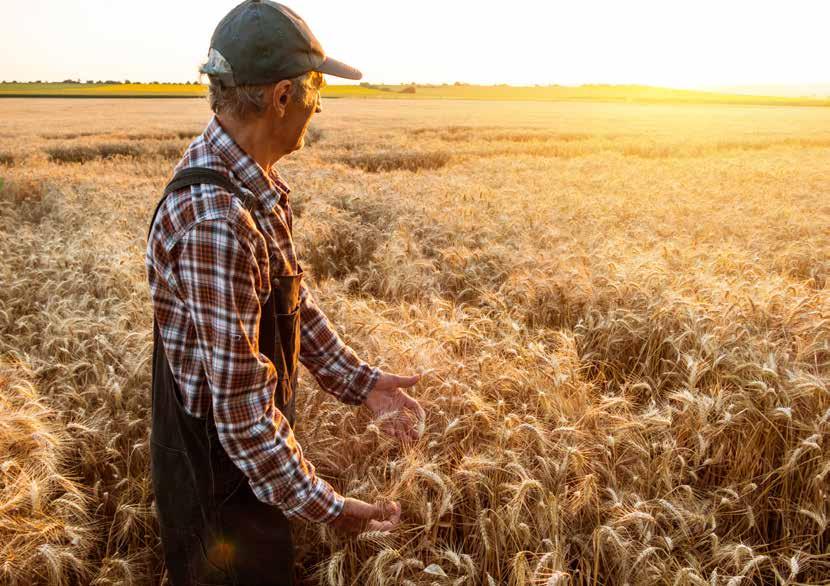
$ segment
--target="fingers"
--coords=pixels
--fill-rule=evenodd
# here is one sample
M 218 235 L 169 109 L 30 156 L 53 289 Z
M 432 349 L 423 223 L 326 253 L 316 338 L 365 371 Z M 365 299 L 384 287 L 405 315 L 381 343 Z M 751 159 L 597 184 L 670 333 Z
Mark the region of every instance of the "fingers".
M 394 387 L 401 388 L 408 388 L 413 386 L 418 383 L 421 378 L 420 373 L 415 375 L 407 376 L 396 375 L 392 375 L 392 382 Z
M 391 501 L 386 505 L 388 505 L 387 510 L 388 519 L 394 523 L 399 523 L 401 518 L 401 508 L 400 504 L 396 501 Z
M 407 416 L 400 424 L 399 430 L 399 436 L 401 441 L 412 440 L 410 441 L 415 441 L 419 439 L 417 421 L 413 421 L 411 417 Z
M 405 410 L 411 413 L 415 416 L 415 421 L 408 417 L 406 423 L 406 433 L 409 439 L 416 440 L 420 438 L 420 424 L 425 421 L 426 416 L 426 412 L 417 400 L 405 393 L 402 393 L 403 399 L 403 406 Z
M 356 534 L 366 531 L 391 531 L 400 524 L 401 514 L 401 508 L 399 503 L 395 501 L 377 501 L 372 504 L 357 499 L 346 497 L 344 507 L 340 516 L 332 522 L 334 528 L 345 533 Z
M 426 416 L 425 410 L 423 408 L 416 399 L 406 394 L 405 401 L 405 406 L 410 410 L 416 414 L 419 420 L 424 420 Z
M 400 422 L 396 421 L 391 421 L 382 427 L 382 428 L 385 433 L 395 439 L 402 441 L 408 436 L 408 431 L 406 425 Z
M 396 524 L 390 521 L 381 521 L 372 520 L 368 524 L 365 531 L 381 531 L 385 532 L 390 531 L 396 527 Z
M 369 522 L 366 528 L 370 531 L 389 531 L 400 525 L 401 507 L 396 501 L 390 501 L 388 502 L 378 502 L 375 506 L 379 515 Z
M 385 407 L 384 410 L 395 410 L 400 413 L 395 420 L 385 422 L 381 426 L 385 433 L 403 442 L 410 440 L 417 441 L 420 437 L 421 423 L 426 420 L 426 412 L 416 400 L 400 389 L 412 387 L 420 381 L 425 373 L 406 376 L 384 373 L 377 387 L 388 393 L 394 402 L 395 406 Z M 413 421 L 408 415 L 408 411 L 415 415 L 417 421 Z
M 412 440 L 414 441 L 420 438 L 417 421 L 414 421 L 408 410 L 399 410 L 395 417 L 387 420 L 381 427 L 384 432 L 393 437 L 401 441 Z
M 401 442 L 416 441 L 419 437 L 417 430 L 412 422 L 408 422 L 404 425 L 401 425 L 398 430 L 398 437 Z
M 396 501 L 376 501 L 375 506 L 377 513 L 376 520 L 396 522 L 400 520 L 401 509 L 400 504 Z

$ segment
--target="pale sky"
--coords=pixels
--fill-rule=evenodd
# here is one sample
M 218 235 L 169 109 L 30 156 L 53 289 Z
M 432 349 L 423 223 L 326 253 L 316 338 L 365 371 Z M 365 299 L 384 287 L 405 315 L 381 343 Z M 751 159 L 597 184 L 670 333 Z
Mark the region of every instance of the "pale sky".
M 722 85 L 819 83 L 830 81 L 830 0 L 509 0 L 495 3 L 484 0 L 285 0 L 306 20 L 328 54 L 363 70 L 365 82 L 450 82 L 532 84 L 632 83 L 690 88 Z M 0 80 L 127 79 L 142 81 L 195 81 L 198 64 L 205 58 L 211 34 L 221 17 L 237 3 L 232 0 L 0 0 Z

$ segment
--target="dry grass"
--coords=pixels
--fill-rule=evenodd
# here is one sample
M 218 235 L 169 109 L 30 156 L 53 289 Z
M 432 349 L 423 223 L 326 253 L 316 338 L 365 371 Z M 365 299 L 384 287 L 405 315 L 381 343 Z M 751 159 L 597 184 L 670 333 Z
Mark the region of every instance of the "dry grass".
M 169 137 L 161 135 L 149 138 L 145 136 L 135 137 L 131 136 L 125 137 L 131 140 L 145 142 L 105 143 L 90 145 L 84 144 L 50 147 L 45 149 L 49 161 L 56 163 L 85 163 L 101 159 L 111 159 L 117 157 L 143 158 L 156 155 L 168 159 L 181 157 L 188 144 L 178 140 L 174 141 L 157 142 Z
M 81 163 L 91 161 L 97 159 L 105 159 L 117 156 L 137 156 L 143 153 L 141 149 L 133 145 L 125 143 L 109 143 L 93 146 L 79 145 L 63 147 L 54 147 L 46 149 L 50 162 L 67 163 Z
M 377 173 L 387 171 L 402 170 L 413 171 L 438 169 L 446 165 L 450 159 L 450 154 L 443 152 L 414 152 L 386 151 L 388 152 L 368 153 L 342 156 L 338 160 L 347 165 L 364 170 L 371 173 Z
M 830 576 L 830 388 L 830 202 L 830 115 L 819 109 L 551 104 L 389 103 L 335 100 L 316 123 L 325 139 L 286 161 L 281 170 L 293 187 L 298 245 L 322 305 L 360 355 L 391 370 L 435 369 L 416 391 L 429 413 L 421 441 L 402 449 L 381 434 L 365 412 L 334 403 L 304 377 L 297 431 L 308 456 L 342 493 L 362 498 L 398 498 L 404 506 L 404 524 L 395 534 L 365 534 L 350 540 L 317 526 L 297 526 L 298 573 L 307 584 L 672 584 L 817 584 Z M 17 583 L 158 584 L 161 570 L 146 457 L 151 321 L 142 262 L 146 221 L 174 162 L 159 153 L 182 143 L 176 128 L 195 128 L 208 117 L 203 104 L 122 102 L 110 107 L 73 103 L 71 116 L 54 107 L 6 100 L 0 122 L 0 148 L 28 161 L 5 170 L 0 204 L 0 345 L 1 377 L 0 453 L 4 454 L 0 531 L 19 533 L 16 558 Z M 138 145 L 141 153 L 68 166 L 49 163 L 45 149 L 65 146 L 96 148 L 109 143 Z M 404 165 L 366 170 L 338 164 L 348 157 L 383 160 L 397 153 L 438 153 L 451 155 L 452 165 L 412 172 Z M 29 430 L 49 435 L 51 442 L 35 441 Z M 26 532 L 47 523 L 54 533 Z
M 0 453 L 3 459 L 0 469 L 0 554 L 0 579 L 5 584 L 29 584 L 37 581 L 59 584 L 77 583 L 87 578 L 91 569 L 89 552 L 98 537 L 89 530 L 90 502 L 88 493 L 81 484 L 69 476 L 72 443 L 56 412 L 45 406 L 32 382 L 32 374 L 22 365 L 15 366 L 0 361 Z
M 312 146 L 316 144 L 324 139 L 325 134 L 320 128 L 313 124 L 308 127 L 306 132 L 304 142 L 305 146 Z

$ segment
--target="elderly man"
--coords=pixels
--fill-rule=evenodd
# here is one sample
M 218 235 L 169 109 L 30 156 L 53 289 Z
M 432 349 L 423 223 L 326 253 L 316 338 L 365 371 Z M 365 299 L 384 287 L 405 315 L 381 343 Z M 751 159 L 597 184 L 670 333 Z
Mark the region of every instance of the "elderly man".
M 402 389 L 415 385 L 420 377 L 389 374 L 365 364 L 338 336 L 306 287 L 292 240 L 292 216 L 288 188 L 273 166 L 280 158 L 300 148 L 311 117 L 320 111 L 322 73 L 358 80 L 361 72 L 327 57 L 304 21 L 290 9 L 274 2 L 247 0 L 225 15 L 212 37 L 208 60 L 201 70 L 210 77 L 210 104 L 215 116 L 184 154 L 154 213 L 148 238 L 146 264 L 154 311 L 153 395 L 151 447 L 153 484 L 167 570 L 173 584 L 291 584 L 293 559 L 288 519 L 325 523 L 345 532 L 394 529 L 400 519 L 398 503 L 368 503 L 340 496 L 307 461 L 292 432 L 298 360 L 310 370 L 321 387 L 344 403 L 367 406 L 375 416 L 384 416 L 386 432 L 402 440 L 415 439 L 424 409 Z

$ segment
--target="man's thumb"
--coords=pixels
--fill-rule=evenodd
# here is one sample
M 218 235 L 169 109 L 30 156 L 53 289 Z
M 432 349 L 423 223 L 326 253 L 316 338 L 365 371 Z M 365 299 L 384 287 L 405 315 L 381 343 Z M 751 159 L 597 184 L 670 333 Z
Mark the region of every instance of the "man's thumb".
M 421 376 L 419 373 L 415 375 L 407 376 L 395 375 L 393 379 L 396 387 L 401 387 L 405 388 L 413 386 L 420 380 Z

